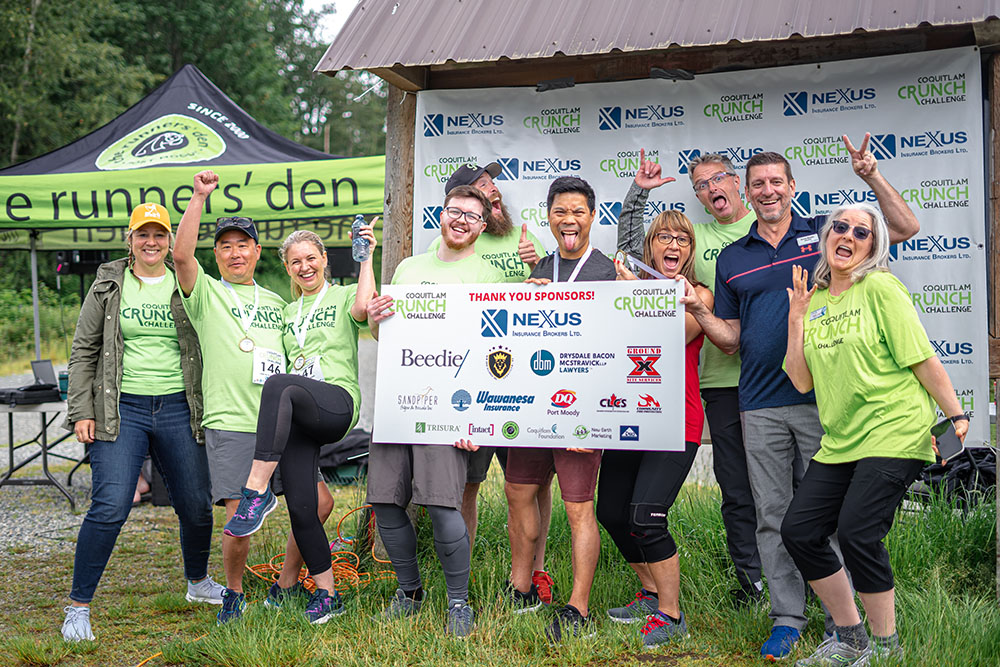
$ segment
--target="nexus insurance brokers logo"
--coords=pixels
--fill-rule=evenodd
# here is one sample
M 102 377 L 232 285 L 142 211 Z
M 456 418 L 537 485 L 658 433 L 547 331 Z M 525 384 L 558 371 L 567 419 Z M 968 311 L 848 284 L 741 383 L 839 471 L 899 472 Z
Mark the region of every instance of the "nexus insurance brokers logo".
M 503 134 L 504 118 L 502 114 L 491 114 L 474 112 L 453 115 L 448 115 L 440 113 L 425 114 L 422 122 L 423 136 L 432 138 L 445 136 Z

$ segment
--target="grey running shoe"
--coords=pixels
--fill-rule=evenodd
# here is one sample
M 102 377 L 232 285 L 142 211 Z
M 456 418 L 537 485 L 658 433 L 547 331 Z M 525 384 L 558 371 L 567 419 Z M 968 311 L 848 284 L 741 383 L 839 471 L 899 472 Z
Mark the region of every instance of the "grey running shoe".
M 640 589 L 636 594 L 636 598 L 628 604 L 622 607 L 612 608 L 608 610 L 608 616 L 614 621 L 620 623 L 636 623 L 645 620 L 649 615 L 654 613 L 658 607 L 658 598 L 648 595 L 645 589 Z
M 303 596 L 308 596 L 308 593 L 301 582 L 297 582 L 287 589 L 282 588 L 275 582 L 269 589 L 263 605 L 270 609 L 277 609 L 294 597 Z
M 451 635 L 458 638 L 464 638 L 470 635 L 474 626 L 474 611 L 465 599 L 450 599 L 448 608 L 446 630 L 447 634 Z
M 311 624 L 324 624 L 333 617 L 344 613 L 346 610 L 339 594 L 336 590 L 331 593 L 324 589 L 317 588 L 311 596 L 305 610 L 305 615 Z
M 678 623 L 674 623 L 663 613 L 658 610 L 648 616 L 646 623 L 641 631 L 644 646 L 655 646 L 669 642 L 673 640 L 685 637 L 688 633 L 685 616 L 682 611 Z
M 208 575 L 205 578 L 196 583 L 189 581 L 187 583 L 186 600 L 190 602 L 199 602 L 217 605 L 222 605 L 222 594 L 224 587 L 213 580 Z
M 62 636 L 65 641 L 77 642 L 83 640 L 92 641 L 96 639 L 91 630 L 89 615 L 90 607 L 74 606 L 71 605 L 64 608 L 66 614 L 62 628 Z
M 509 584 L 504 600 L 515 614 L 520 614 L 534 612 L 541 608 L 542 603 L 536 587 L 533 583 L 528 592 L 524 593 L 517 590 L 514 586 Z
M 596 632 L 595 625 L 589 617 L 584 617 L 573 605 L 566 605 L 558 611 L 554 620 L 546 630 L 546 635 L 551 643 L 558 643 L 566 637 L 592 637 Z
M 883 648 L 872 642 L 870 645 L 870 651 L 866 657 L 854 664 L 860 667 L 867 667 L 872 664 L 887 665 L 903 664 L 904 652 L 902 646 L 897 644 L 891 648 Z
M 383 616 L 388 619 L 396 619 L 408 617 L 416 615 L 420 610 L 423 600 L 423 596 L 419 599 L 412 599 L 406 596 L 402 589 L 398 588 L 395 592 L 394 596 L 389 605 L 383 612 Z
M 795 663 L 796 667 L 842 667 L 850 665 L 867 665 L 871 652 L 870 646 L 860 650 L 839 641 L 834 637 L 822 642 L 813 654 L 806 658 L 799 660 Z

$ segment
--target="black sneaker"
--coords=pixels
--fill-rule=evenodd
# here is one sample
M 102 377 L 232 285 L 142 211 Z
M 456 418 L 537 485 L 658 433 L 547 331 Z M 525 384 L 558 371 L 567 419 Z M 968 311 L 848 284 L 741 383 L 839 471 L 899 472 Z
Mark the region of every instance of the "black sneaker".
M 542 603 L 536 587 L 533 583 L 528 592 L 524 593 L 517 590 L 512 584 L 508 584 L 508 588 L 506 593 L 503 597 L 503 601 L 508 605 L 515 614 L 520 614 L 534 612 L 541 608 Z
M 565 637 L 593 637 L 596 633 L 595 625 L 589 617 L 582 616 L 578 610 L 571 605 L 566 605 L 558 611 L 555 618 L 546 631 L 546 636 L 551 643 L 558 643 Z
M 286 589 L 282 588 L 275 582 L 269 589 L 263 605 L 270 609 L 277 609 L 292 599 L 296 597 L 309 595 L 301 582 L 297 582 L 291 587 Z
M 311 624 L 324 624 L 333 617 L 341 614 L 345 612 L 345 608 L 338 592 L 335 590 L 331 593 L 324 589 L 317 588 L 311 596 L 305 610 L 305 615 Z
M 762 603 L 765 599 L 762 582 L 758 581 L 752 584 L 748 587 L 741 586 L 730 591 L 731 599 L 735 607 L 756 606 Z

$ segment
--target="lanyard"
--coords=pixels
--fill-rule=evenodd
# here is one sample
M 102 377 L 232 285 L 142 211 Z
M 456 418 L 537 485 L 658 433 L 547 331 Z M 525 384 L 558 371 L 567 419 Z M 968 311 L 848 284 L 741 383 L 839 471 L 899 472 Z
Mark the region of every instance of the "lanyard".
M 578 263 L 566 282 L 574 282 L 576 279 L 582 267 L 586 262 L 593 251 L 593 247 L 588 245 L 586 252 L 581 257 Z M 554 255 L 553 270 L 553 282 L 559 282 L 558 276 L 559 274 L 559 265 L 560 255 L 558 249 L 557 249 Z
M 248 337 L 250 329 L 256 317 L 259 305 L 259 285 L 254 280 L 254 305 L 249 315 L 245 313 L 243 305 L 238 296 L 233 286 L 225 279 L 221 279 L 221 283 L 226 287 L 236 308 L 238 317 L 243 330 L 244 336 Z
M 627 254 L 625 256 L 634 269 L 640 269 L 657 279 L 664 280 L 668 279 L 667 277 L 641 261 Z
M 298 299 L 298 313 L 295 319 L 291 324 L 291 328 L 300 349 L 304 350 L 307 331 L 312 321 L 317 308 L 323 298 L 330 284 L 324 281 L 323 285 L 308 313 L 304 321 L 302 318 L 302 308 L 303 298 Z

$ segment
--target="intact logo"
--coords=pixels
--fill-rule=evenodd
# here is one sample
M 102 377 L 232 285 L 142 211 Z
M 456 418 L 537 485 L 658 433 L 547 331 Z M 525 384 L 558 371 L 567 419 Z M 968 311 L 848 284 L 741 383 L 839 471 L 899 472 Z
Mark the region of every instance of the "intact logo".
M 429 206 L 423 208 L 422 221 L 422 227 L 425 229 L 440 229 L 440 217 L 443 210 L 443 206 Z
M 840 112 L 859 110 L 871 110 L 877 107 L 872 102 L 876 97 L 876 89 L 871 87 L 867 88 L 851 88 L 847 87 L 821 92 L 795 91 L 785 93 L 783 97 L 783 115 L 787 117 L 805 115 L 809 113 L 826 113 L 835 111 Z
M 501 346 L 490 349 L 487 355 L 487 366 L 490 373 L 495 379 L 502 379 L 508 375 L 512 367 L 512 363 L 513 359 L 510 350 Z
M 627 355 L 634 365 L 626 379 L 626 383 L 661 383 L 661 376 L 654 366 L 661 356 L 661 346 L 649 346 L 647 347 L 627 347 Z
M 765 150 L 761 147 L 746 147 L 737 145 L 721 147 L 715 149 L 702 151 L 701 149 L 682 149 L 678 151 L 678 174 L 689 174 L 688 166 L 692 160 L 704 154 L 716 153 L 730 160 L 737 170 L 745 169 L 746 163 L 752 156 Z
M 662 412 L 660 404 L 651 394 L 640 394 L 636 407 L 636 413 L 659 414 Z
M 468 436 L 488 436 L 492 437 L 494 434 L 494 425 L 490 424 L 485 426 L 478 426 L 470 423 L 468 426 Z
M 550 180 L 558 176 L 579 174 L 583 162 L 579 159 L 565 159 L 557 157 L 546 157 L 535 159 L 528 159 L 513 157 L 507 158 L 498 158 L 497 161 L 501 168 L 496 180 L 510 181 L 519 180 Z
M 639 441 L 639 425 L 620 425 L 619 430 L 619 441 Z
M 930 342 L 936 354 L 943 364 L 960 365 L 971 365 L 973 362 L 973 346 L 971 342 L 943 340 L 932 340 Z
M 213 129 L 201 121 L 185 114 L 167 114 L 149 122 L 106 147 L 94 161 L 98 170 L 117 170 L 205 161 L 214 159 L 226 152 L 227 145 L 224 139 Z
M 543 349 L 535 352 L 530 359 L 530 366 L 532 371 L 539 376 L 545 376 L 549 374 L 555 369 L 556 363 L 555 359 L 552 353 Z
M 445 115 L 440 113 L 426 114 L 423 118 L 423 137 L 437 137 L 459 135 L 480 135 L 499 134 L 503 133 L 504 118 L 502 114 L 490 114 L 476 112 L 454 115 Z
M 919 261 L 953 259 L 966 260 L 972 258 L 971 252 L 966 252 L 977 246 L 969 237 L 961 236 L 929 235 L 915 237 L 889 247 L 890 260 L 909 261 Z
M 454 393 L 451 398 L 451 403 L 454 409 L 460 412 L 467 410 L 470 406 L 472 402 L 472 398 L 468 391 L 460 389 L 455 392 Z
M 559 408 L 568 408 L 576 402 L 577 398 L 576 394 L 574 391 L 566 389 L 562 389 L 555 392 L 551 397 L 551 406 Z
M 624 108 L 620 106 L 600 107 L 598 115 L 598 130 L 611 130 L 668 127 L 685 125 L 681 119 L 686 111 L 682 105 L 649 104 L 641 106 Z

